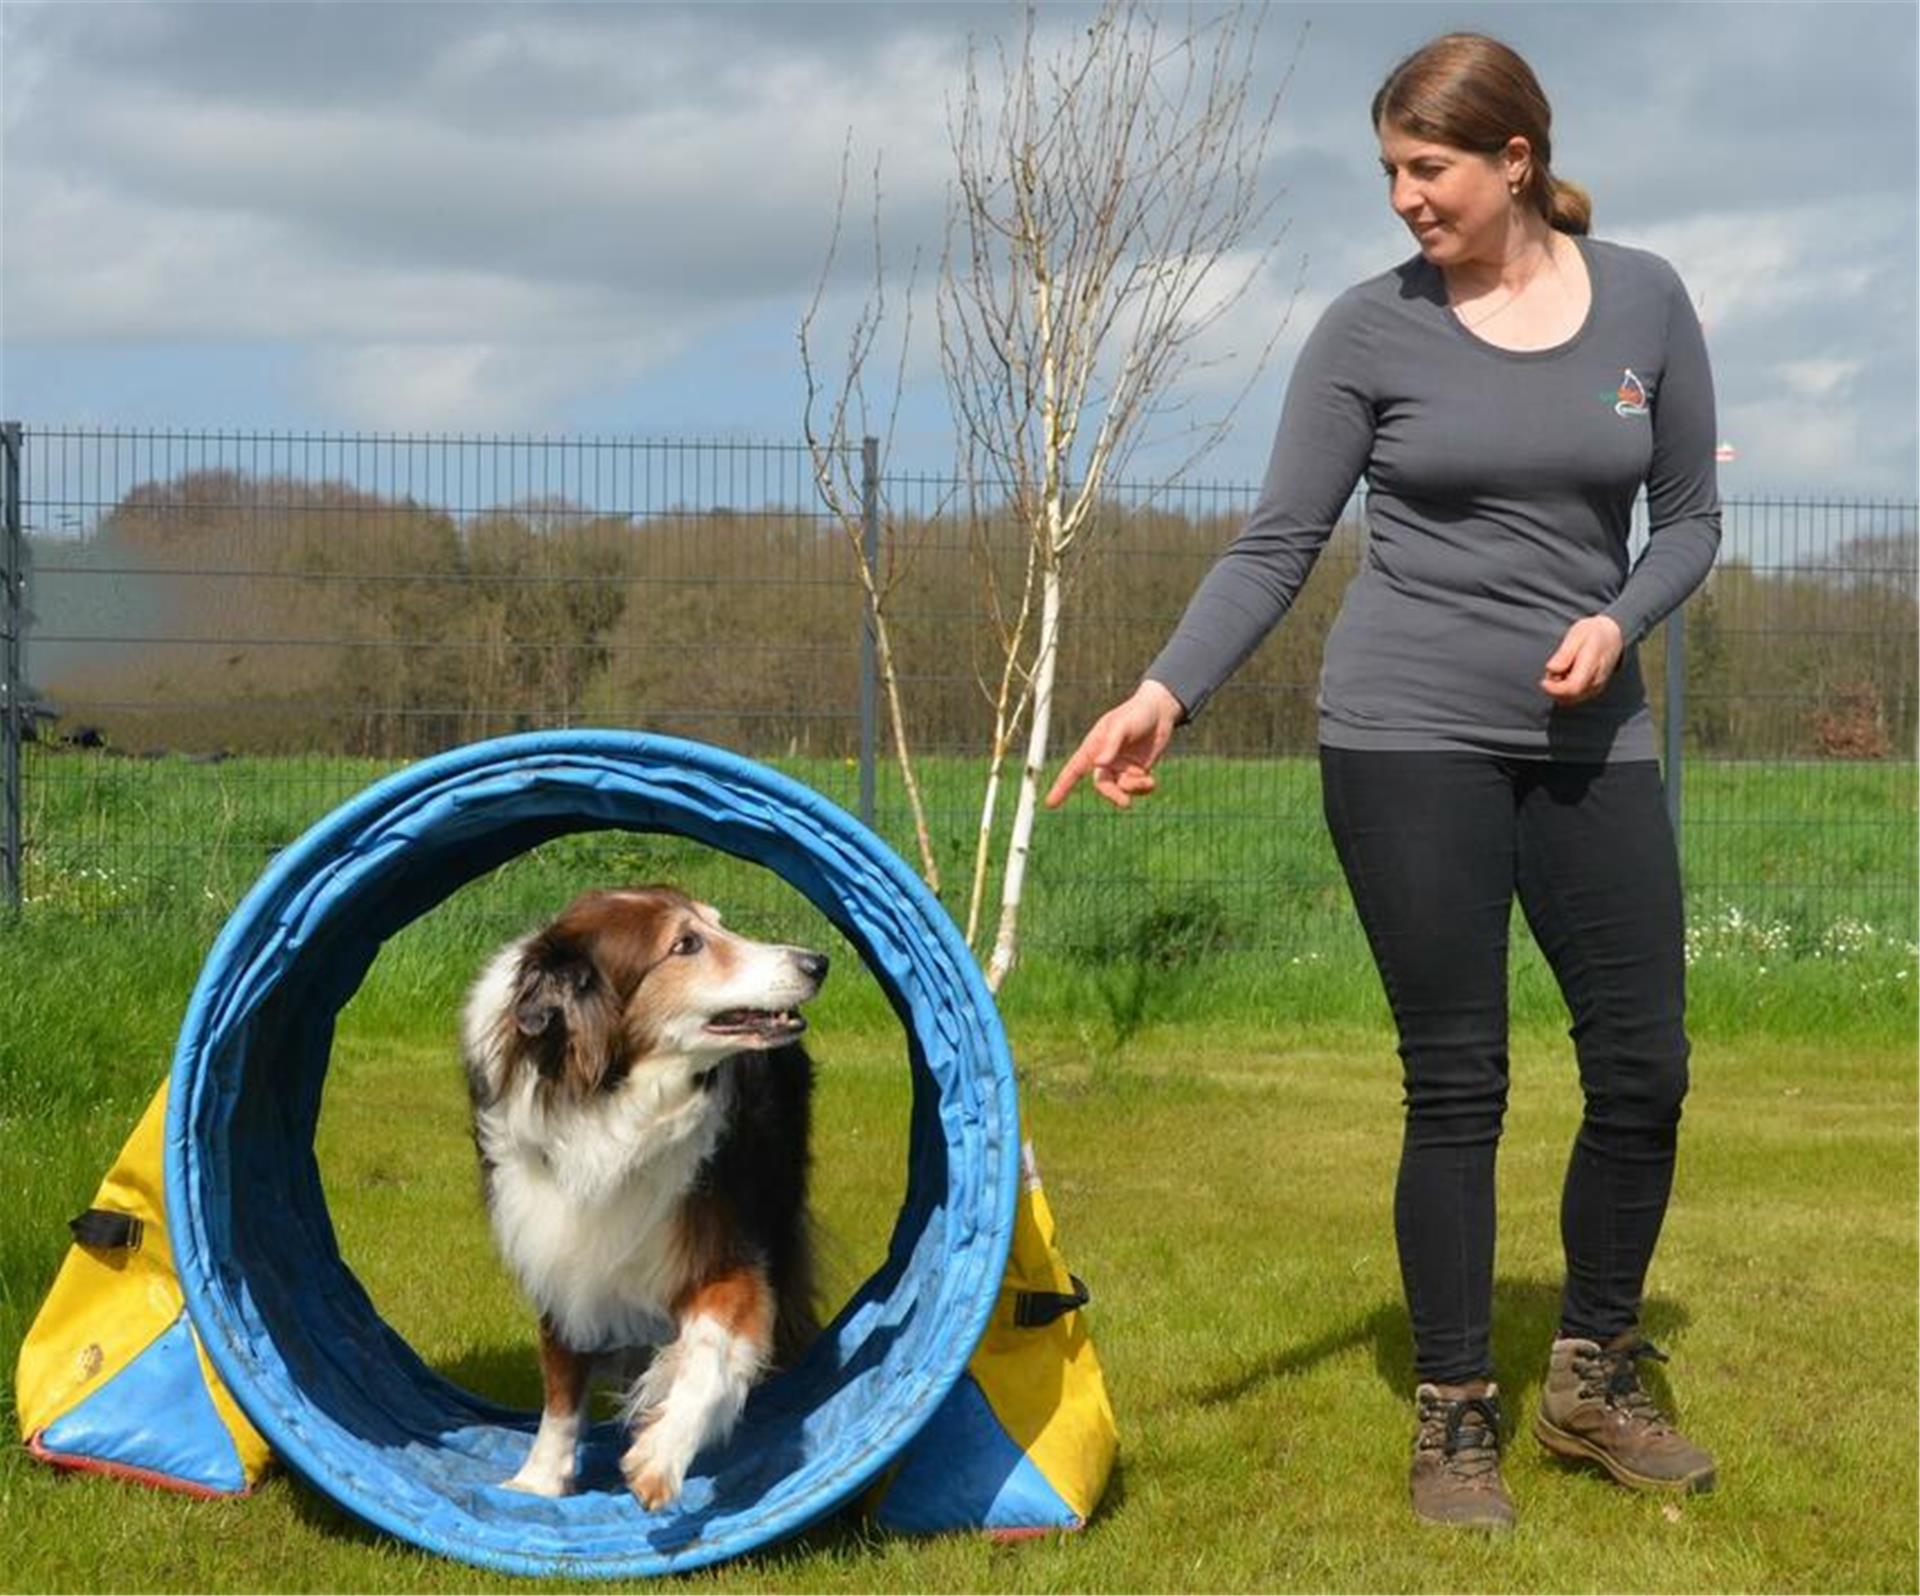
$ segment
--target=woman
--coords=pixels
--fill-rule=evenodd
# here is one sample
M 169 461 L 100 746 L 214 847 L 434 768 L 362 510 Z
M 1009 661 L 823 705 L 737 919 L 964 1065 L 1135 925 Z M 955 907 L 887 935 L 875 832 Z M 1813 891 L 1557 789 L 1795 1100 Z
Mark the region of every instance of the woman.
M 1567 1173 L 1560 1219 L 1568 1274 L 1535 1433 L 1555 1453 L 1597 1461 L 1628 1486 L 1705 1490 L 1714 1462 L 1676 1431 L 1639 1384 L 1638 1361 L 1660 1356 L 1637 1328 L 1646 1272 L 1667 1203 L 1687 1068 L 1681 889 L 1635 646 L 1704 579 L 1719 543 L 1713 391 L 1700 329 L 1683 285 L 1658 257 L 1590 238 L 1587 194 L 1551 174 L 1550 108 L 1525 61 L 1494 39 L 1455 33 L 1429 43 L 1390 72 L 1371 108 L 1391 205 L 1419 243 L 1416 257 L 1343 293 L 1310 334 L 1293 372 L 1260 501 L 1131 697 L 1099 719 L 1064 767 L 1046 801 L 1055 808 L 1084 776 L 1118 808 L 1154 790 L 1153 768 L 1177 725 L 1192 720 L 1289 607 L 1360 476 L 1369 483 L 1367 554 L 1326 643 L 1319 706 L 1324 813 L 1394 1014 L 1404 1066 L 1407 1117 L 1393 1213 L 1418 1375 L 1411 1497 L 1417 1515 L 1441 1522 L 1505 1529 L 1514 1513 L 1499 1472 L 1500 1421 L 1489 1351 L 1496 1149 L 1508 1090 L 1506 937 L 1515 892 L 1570 1008 L 1586 1111 Z M 1652 536 L 1628 570 L 1629 510 L 1644 482 Z

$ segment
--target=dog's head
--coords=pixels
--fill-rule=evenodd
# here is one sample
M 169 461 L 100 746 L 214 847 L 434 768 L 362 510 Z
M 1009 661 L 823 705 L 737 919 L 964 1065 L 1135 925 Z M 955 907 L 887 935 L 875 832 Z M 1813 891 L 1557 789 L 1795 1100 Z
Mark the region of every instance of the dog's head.
M 585 1097 L 615 1084 L 632 1070 L 673 1062 L 698 1068 L 737 1053 L 770 1048 L 792 1041 L 807 1029 L 797 1007 L 817 994 L 828 970 L 827 955 L 801 948 L 751 941 L 724 928 L 717 911 L 670 886 L 583 894 L 547 927 L 517 945 L 492 1020 L 510 1051 L 527 1060 L 558 1091 Z

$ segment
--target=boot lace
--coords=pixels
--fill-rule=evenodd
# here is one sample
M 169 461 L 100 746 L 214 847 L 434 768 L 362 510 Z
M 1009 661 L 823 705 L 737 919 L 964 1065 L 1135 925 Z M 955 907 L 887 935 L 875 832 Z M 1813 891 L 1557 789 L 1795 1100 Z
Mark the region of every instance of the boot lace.
M 1497 1398 L 1484 1396 L 1429 1402 L 1422 1414 L 1423 1423 L 1418 1442 L 1421 1451 L 1439 1450 L 1448 1468 L 1463 1479 L 1478 1480 L 1497 1475 L 1499 1460 L 1498 1439 L 1500 1416 Z
M 1577 1366 L 1581 1379 L 1581 1395 L 1585 1398 L 1597 1397 L 1633 1421 L 1657 1430 L 1671 1430 L 1671 1423 L 1642 1385 L 1638 1370 L 1639 1360 L 1646 1359 L 1664 1363 L 1669 1358 L 1649 1341 L 1641 1340 L 1628 1346 L 1611 1350 L 1604 1349 L 1583 1359 Z

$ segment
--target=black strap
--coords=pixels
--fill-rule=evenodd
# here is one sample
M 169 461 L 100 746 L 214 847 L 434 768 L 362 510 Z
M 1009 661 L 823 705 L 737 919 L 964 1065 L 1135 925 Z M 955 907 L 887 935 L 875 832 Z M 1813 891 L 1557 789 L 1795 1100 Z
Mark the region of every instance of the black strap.
M 144 1228 L 143 1221 L 134 1215 L 95 1208 L 91 1208 L 69 1220 L 69 1228 L 76 1242 L 83 1246 L 104 1250 L 134 1250 L 141 1245 Z
M 1078 1276 L 1069 1275 L 1074 1290 L 1070 1294 L 1044 1291 L 1021 1291 L 1016 1294 L 1014 1323 L 1017 1328 L 1037 1328 L 1050 1324 L 1065 1314 L 1084 1306 L 1091 1300 L 1088 1288 Z

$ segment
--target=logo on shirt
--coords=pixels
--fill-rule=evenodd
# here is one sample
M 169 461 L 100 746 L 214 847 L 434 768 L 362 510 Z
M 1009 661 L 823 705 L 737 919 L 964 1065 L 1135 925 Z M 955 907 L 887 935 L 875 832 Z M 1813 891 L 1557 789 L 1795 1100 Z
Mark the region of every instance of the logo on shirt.
M 1615 413 L 1623 417 L 1646 416 L 1650 414 L 1649 406 L 1650 392 L 1646 384 L 1629 368 L 1624 368 L 1622 379 L 1613 398 Z

